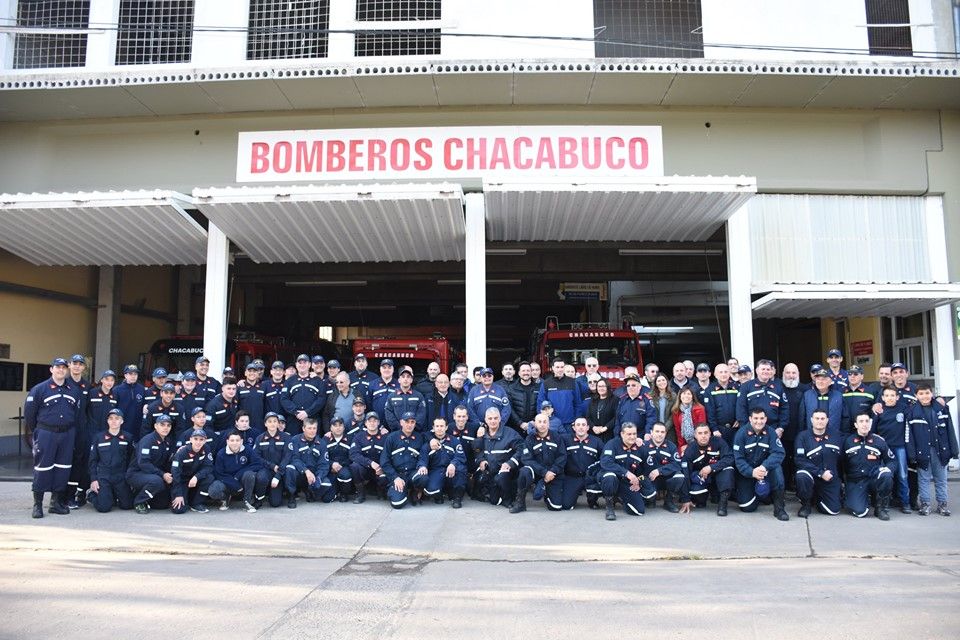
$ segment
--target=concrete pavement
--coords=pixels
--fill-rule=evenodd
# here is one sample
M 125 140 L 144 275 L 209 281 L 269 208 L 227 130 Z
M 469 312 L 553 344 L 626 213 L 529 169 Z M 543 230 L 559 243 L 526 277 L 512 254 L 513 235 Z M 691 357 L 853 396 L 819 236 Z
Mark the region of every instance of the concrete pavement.
M 602 513 L 581 508 L 566 514 L 548 513 L 537 503 L 526 514 L 510 515 L 503 509 L 468 501 L 460 511 L 433 505 L 395 511 L 376 499 L 363 505 L 303 503 L 295 510 L 266 508 L 253 515 L 240 511 L 183 514 L 117 512 L 99 515 L 88 507 L 68 516 L 29 517 L 29 485 L 3 483 L 0 492 L 0 637 L 165 637 L 370 638 L 611 637 L 632 626 L 631 635 L 677 637 L 796 638 L 817 634 L 843 638 L 895 638 L 907 632 L 922 638 L 956 638 L 960 633 L 960 517 L 892 515 L 890 523 L 814 514 L 807 522 L 793 516 L 787 524 L 774 520 L 768 507 L 757 513 L 717 518 L 710 509 L 679 517 L 657 509 L 640 519 L 621 516 L 615 524 L 604 521 Z M 629 611 L 641 616 L 637 623 L 628 623 Z

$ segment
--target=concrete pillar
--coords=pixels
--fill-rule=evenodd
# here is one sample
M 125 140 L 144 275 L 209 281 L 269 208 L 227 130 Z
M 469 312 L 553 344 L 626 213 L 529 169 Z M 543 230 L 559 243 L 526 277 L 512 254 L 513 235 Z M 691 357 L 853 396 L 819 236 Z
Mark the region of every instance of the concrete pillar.
M 203 344 L 204 355 L 210 360 L 210 372 L 216 377 L 225 365 L 225 351 L 227 336 L 227 313 L 229 254 L 229 241 L 224 233 L 211 222 L 208 228 L 208 237 L 205 296 Z
M 485 251 L 485 208 L 484 195 L 480 193 L 467 193 L 465 198 L 465 330 L 467 363 L 470 369 L 476 366 L 485 366 L 487 344 L 486 333 L 487 323 Z
M 90 5 L 89 23 L 91 30 L 103 29 L 97 33 L 92 33 L 87 36 L 87 50 L 85 68 L 93 70 L 105 70 L 114 67 L 116 51 L 117 29 L 113 27 L 119 22 L 119 14 L 120 0 L 93 0 Z
M 99 270 L 97 317 L 94 361 L 94 370 L 88 371 L 88 377 L 92 380 L 97 380 L 102 371 L 109 368 L 118 369 L 123 366 L 118 362 L 119 352 L 119 329 L 121 305 L 121 291 L 122 273 L 120 267 L 102 266 Z M 122 376 L 118 371 L 118 378 L 122 381 Z
M 729 353 L 725 357 L 736 357 L 740 363 L 754 365 L 754 348 L 751 297 L 752 267 L 750 237 L 749 212 L 746 205 L 735 212 L 727 221 L 726 228 L 730 335 L 731 339 Z
M 10 34 L 0 35 L 0 69 L 4 70 L 8 70 L 13 68 L 15 46 L 15 36 Z M 0 0 L 0 24 L 15 25 L 17 16 L 17 0 Z

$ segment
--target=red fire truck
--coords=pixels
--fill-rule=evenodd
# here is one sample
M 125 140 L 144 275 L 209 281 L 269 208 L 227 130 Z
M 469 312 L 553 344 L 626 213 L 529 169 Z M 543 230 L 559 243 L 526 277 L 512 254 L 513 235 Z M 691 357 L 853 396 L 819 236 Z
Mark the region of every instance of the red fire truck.
M 389 358 L 394 361 L 396 372 L 405 365 L 413 368 L 415 379 L 426 375 L 427 366 L 433 361 L 438 362 L 442 373 L 449 374 L 452 367 L 458 362 L 463 360 L 463 353 L 454 349 L 448 339 L 439 334 L 428 337 L 392 337 L 360 338 L 353 340 L 352 350 L 354 355 L 362 352 L 368 360 L 368 370 L 377 373 L 381 359 Z
M 558 356 L 576 367 L 579 375 L 585 372 L 583 361 L 590 356 L 599 360 L 599 373 L 610 380 L 612 388 L 621 386 L 625 368 L 632 365 L 642 372 L 643 364 L 640 337 L 634 330 L 597 323 L 580 323 L 560 325 L 555 316 L 548 316 L 544 328 L 535 330 L 532 339 L 531 351 L 535 360 L 540 363 L 544 375 L 549 375 L 551 361 Z

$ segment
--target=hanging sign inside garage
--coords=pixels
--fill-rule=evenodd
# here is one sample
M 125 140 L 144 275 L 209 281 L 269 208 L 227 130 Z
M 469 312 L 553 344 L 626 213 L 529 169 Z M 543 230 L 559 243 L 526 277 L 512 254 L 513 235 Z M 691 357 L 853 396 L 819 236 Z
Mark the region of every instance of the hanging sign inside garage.
M 236 180 L 240 182 L 267 182 L 349 180 L 443 179 L 505 177 L 513 178 L 578 177 L 656 177 L 664 175 L 661 127 L 657 126 L 523 126 L 519 127 L 458 127 L 268 131 L 239 133 Z

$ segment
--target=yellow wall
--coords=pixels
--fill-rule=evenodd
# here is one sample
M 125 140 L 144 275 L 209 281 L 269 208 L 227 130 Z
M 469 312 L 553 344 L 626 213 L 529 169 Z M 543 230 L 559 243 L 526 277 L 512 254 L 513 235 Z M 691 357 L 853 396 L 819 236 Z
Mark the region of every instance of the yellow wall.
M 852 352 L 852 343 L 870 340 L 873 344 L 873 353 L 870 362 L 863 364 L 865 380 L 876 380 L 878 367 L 882 359 L 881 349 L 882 347 L 879 317 L 853 317 L 838 319 L 847 321 L 847 334 L 844 344 L 836 345 L 836 319 L 821 319 L 821 326 L 822 343 L 825 350 L 835 347 L 840 348 L 844 355 L 843 364 L 844 368 L 857 363 L 857 357 Z M 822 363 L 826 364 L 824 352 Z

